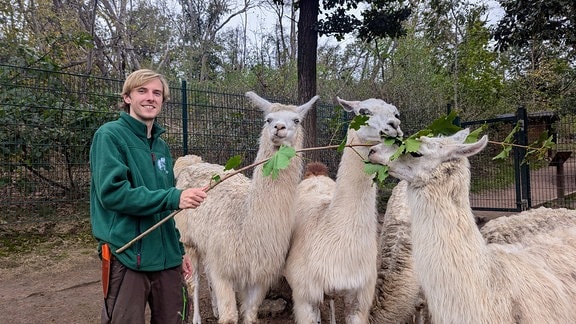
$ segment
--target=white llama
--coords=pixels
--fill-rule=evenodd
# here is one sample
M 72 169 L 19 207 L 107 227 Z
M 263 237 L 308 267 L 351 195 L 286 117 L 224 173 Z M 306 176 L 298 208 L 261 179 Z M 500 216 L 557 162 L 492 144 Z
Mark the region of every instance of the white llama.
M 433 323 L 576 323 L 576 269 L 576 226 L 560 227 L 553 231 L 534 236 L 530 239 L 513 244 L 486 243 L 475 223 L 469 200 L 470 174 L 468 157 L 481 151 L 487 145 L 487 136 L 472 144 L 463 143 L 470 131 L 463 130 L 450 137 L 421 138 L 420 152 L 390 160 L 397 147 L 380 144 L 373 147 L 370 154 L 370 161 L 388 165 L 390 175 L 407 182 L 406 197 L 411 214 L 414 268 L 425 295 Z
M 400 181 L 393 190 L 388 202 L 380 237 L 379 248 L 380 257 L 375 300 L 371 311 L 372 323 L 384 324 L 405 323 L 409 322 L 424 323 L 428 314 L 425 313 L 426 307 L 426 302 L 414 272 L 414 266 L 412 258 L 412 247 L 410 213 L 406 196 L 407 181 Z M 576 226 L 576 210 L 561 208 L 553 208 L 539 207 L 508 216 L 503 216 L 490 220 L 480 227 L 480 232 L 487 243 L 522 243 L 538 237 L 542 234 L 552 232 L 559 227 Z
M 386 205 L 386 210 L 382 222 L 378 244 L 378 273 L 375 296 L 371 311 L 371 322 L 379 324 L 392 324 L 416 322 L 421 323 L 425 322 L 420 308 L 426 304 L 414 270 L 412 254 L 412 241 L 411 236 L 410 213 L 406 199 L 406 181 L 401 181 L 394 187 Z
M 552 208 L 540 207 L 520 212 L 522 213 L 499 217 L 490 220 L 483 225 L 480 229 L 482 235 L 488 243 L 509 243 L 522 242 L 530 239 L 542 233 L 550 232 L 559 227 L 576 226 L 576 210 L 563 208 Z
M 366 145 L 345 148 L 340 162 L 335 186 L 331 190 L 329 185 L 324 186 L 328 192 L 323 195 L 329 199 L 308 199 L 305 192 L 299 193 L 295 207 L 297 211 L 297 225 L 294 230 L 291 248 L 286 261 L 285 276 L 293 292 L 294 314 L 297 323 L 320 323 L 320 306 L 323 302 L 324 295 L 333 293 L 344 295 L 347 323 L 367 323 L 374 293 L 376 278 L 377 232 L 376 187 L 372 180 L 372 175 L 364 173 L 364 161 L 367 157 L 370 144 L 380 142 L 382 134 L 393 137 L 402 136 L 398 111 L 396 107 L 378 99 L 370 99 L 362 101 L 347 101 L 337 98 L 346 111 L 369 117 L 368 122 L 356 131 L 350 127 L 347 134 L 347 145 Z
M 177 187 L 182 189 L 192 187 L 201 187 L 206 186 L 210 179 L 215 175 L 224 175 L 232 171 L 225 171 L 223 166 L 204 162 L 200 156 L 190 154 L 177 159 L 174 164 L 174 174 L 177 180 Z M 201 324 L 200 303 L 200 262 L 198 252 L 193 242 L 188 235 L 188 227 L 187 214 L 181 212 L 174 216 L 176 226 L 181 234 L 181 241 L 184 245 L 186 253 L 190 259 L 192 264 L 192 273 L 190 277 L 185 279 L 189 290 L 192 294 L 193 310 L 192 324 Z M 227 185 L 237 188 L 230 193 L 240 200 L 247 191 L 249 180 L 244 174 L 238 174 L 227 180 Z M 215 297 L 212 293 L 212 303 L 214 316 L 217 316 Z
M 236 299 L 236 292 L 239 298 L 244 323 L 256 323 L 258 315 L 258 309 L 271 285 L 277 282 L 281 275 L 289 245 L 292 225 L 294 221 L 294 200 L 296 196 L 296 188 L 302 176 L 302 160 L 296 157 L 291 159 L 289 166 L 281 171 L 276 179 L 263 175 L 262 164 L 255 167 L 251 181 L 239 175 L 231 177 L 212 189 L 203 204 L 197 208 L 183 211 L 177 216 L 186 218 L 187 225 L 185 232 L 181 233 L 183 242 L 195 248 L 203 264 L 215 298 L 216 308 L 220 323 L 237 323 L 239 318 Z M 261 161 L 275 154 L 281 145 L 292 146 L 297 150 L 302 147 L 304 135 L 301 122 L 307 112 L 317 100 L 317 96 L 301 106 L 284 105 L 276 103 L 272 103 L 249 91 L 246 96 L 265 113 L 265 124 L 261 133 L 256 161 Z M 191 183 L 193 178 L 205 176 L 203 186 L 208 183 L 215 170 L 223 170 L 223 167 L 203 162 L 191 164 L 178 171 L 177 181 L 178 185 Z M 205 174 L 212 174 L 207 179 Z

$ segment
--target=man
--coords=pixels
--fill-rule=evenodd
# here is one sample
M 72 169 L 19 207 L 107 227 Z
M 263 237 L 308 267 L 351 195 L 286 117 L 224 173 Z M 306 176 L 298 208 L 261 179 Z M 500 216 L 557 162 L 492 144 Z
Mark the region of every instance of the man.
M 151 309 L 151 323 L 185 323 L 188 311 L 186 286 L 183 277 L 189 276 L 192 270 L 189 258 L 184 255 L 184 247 L 179 241 L 180 235 L 172 218 L 119 254 L 115 251 L 177 209 L 197 208 L 207 196 L 203 188 L 176 189 L 173 171 L 173 161 L 168 146 L 159 136 L 165 131 L 154 121 L 161 111 L 163 103 L 169 99 L 169 87 L 163 76 L 151 70 L 143 69 L 131 73 L 124 83 L 122 93 L 123 104 L 119 119 L 104 124 L 95 132 L 90 152 L 91 184 L 90 205 L 92 232 L 99 243 L 98 249 L 103 261 L 103 284 L 105 299 L 102 314 L 102 323 L 145 323 L 146 303 Z

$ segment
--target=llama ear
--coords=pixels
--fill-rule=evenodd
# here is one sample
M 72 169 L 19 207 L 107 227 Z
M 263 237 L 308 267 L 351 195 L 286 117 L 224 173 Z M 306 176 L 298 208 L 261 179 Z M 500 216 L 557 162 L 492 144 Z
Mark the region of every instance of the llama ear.
M 245 96 L 249 98 L 252 103 L 257 107 L 265 111 L 269 111 L 271 106 L 272 106 L 272 103 L 261 97 L 254 92 L 250 91 L 245 93 Z
M 483 150 L 486 146 L 488 142 L 488 136 L 484 135 L 481 139 L 474 143 L 468 144 L 461 144 L 457 145 L 458 148 L 456 149 L 454 153 L 458 155 L 468 157 L 476 154 Z
M 315 102 L 321 97 L 317 95 L 312 98 L 306 103 L 302 105 L 297 107 L 297 110 L 302 116 L 306 114 L 309 109 L 313 107 Z
M 339 103 L 344 109 L 345 111 L 350 112 L 354 111 L 354 107 L 358 105 L 361 102 L 357 101 L 347 101 L 342 99 L 338 97 L 336 97 L 336 98 Z
M 471 131 L 467 128 L 459 131 L 452 135 L 451 138 L 455 141 L 459 143 L 464 143 L 470 132 Z

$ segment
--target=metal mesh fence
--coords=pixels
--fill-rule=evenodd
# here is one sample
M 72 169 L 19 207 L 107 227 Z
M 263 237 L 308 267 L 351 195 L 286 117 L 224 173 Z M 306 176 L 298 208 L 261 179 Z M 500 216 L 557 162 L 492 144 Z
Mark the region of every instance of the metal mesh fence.
M 123 81 L 51 71 L 0 65 L 0 208 L 5 209 L 0 218 L 0 225 L 21 222 L 32 222 L 88 216 L 89 171 L 88 158 L 91 139 L 96 129 L 105 122 L 117 118 L 119 97 Z M 171 100 L 166 103 L 158 120 L 167 130 L 164 137 L 176 157 L 186 154 L 195 154 L 212 163 L 224 164 L 231 156 L 240 155 L 244 166 L 253 162 L 263 121 L 261 112 L 250 105 L 244 95 L 191 87 L 184 83 L 171 85 Z M 472 172 L 471 202 L 474 208 L 493 209 L 518 208 L 513 161 L 498 162 L 491 160 L 502 148 L 496 144 L 490 146 L 480 154 L 471 158 Z M 530 200 L 532 206 L 575 207 L 572 196 L 576 189 L 576 160 L 571 156 L 560 165 L 550 165 L 549 160 L 531 164 Z M 346 123 L 351 117 L 333 104 L 320 101 L 317 105 L 318 146 L 339 144 L 345 135 Z M 556 143 L 550 155 L 551 160 L 557 152 L 573 152 L 575 135 L 573 114 L 557 117 L 547 126 L 554 134 Z M 446 113 L 442 111 L 413 111 L 402 109 L 402 128 L 406 134 L 411 134 Z M 319 160 L 326 163 L 334 177 L 341 154 L 335 150 L 318 151 Z M 491 141 L 499 142 L 508 134 L 512 126 L 505 123 L 495 123 L 486 131 Z M 390 189 L 383 189 L 381 197 L 384 204 Z M 530 120 L 529 128 L 535 132 L 539 124 Z M 268 98 L 272 101 L 291 103 L 280 98 Z
M 556 207 L 576 208 L 576 160 L 572 154 L 576 146 L 574 142 L 574 115 L 559 115 L 549 112 L 535 112 L 527 115 L 526 126 L 526 150 L 511 150 L 509 159 L 494 159 L 504 148 L 503 143 L 516 124 L 504 118 L 500 121 L 491 121 L 488 128 L 485 132 L 491 142 L 482 152 L 470 158 L 472 175 L 470 200 L 472 208 L 476 210 L 488 210 L 517 211 L 541 206 Z M 553 144 L 544 159 L 535 158 L 525 154 L 538 147 L 538 139 L 542 136 L 552 136 Z
M 119 111 L 117 107 L 123 81 L 34 69 L 0 65 L 0 84 L 1 88 L 0 119 L 2 123 L 0 146 L 0 208 L 7 210 L 0 218 L 0 223 L 28 222 L 87 216 L 88 199 L 90 180 L 88 156 L 92 136 L 99 126 L 118 117 Z M 178 86 L 171 85 L 171 99 L 165 105 L 157 121 L 167 130 L 164 137 L 171 148 L 174 158 L 188 153 L 199 155 L 207 162 L 223 164 L 232 156 L 241 155 L 244 167 L 254 161 L 258 145 L 258 139 L 263 122 L 262 112 L 251 105 L 243 94 L 235 94 L 205 89 L 190 89 L 184 82 Z M 341 140 L 346 116 L 333 105 L 319 102 L 317 108 L 319 136 L 318 141 L 320 145 L 338 144 L 334 140 Z M 321 158 L 335 173 L 340 154 L 333 150 L 320 153 Z M 281 99 L 269 99 L 273 101 L 289 103 Z

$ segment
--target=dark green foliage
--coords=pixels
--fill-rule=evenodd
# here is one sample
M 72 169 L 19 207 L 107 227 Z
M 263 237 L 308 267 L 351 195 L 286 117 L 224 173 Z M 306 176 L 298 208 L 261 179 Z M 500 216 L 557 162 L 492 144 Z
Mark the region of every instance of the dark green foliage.
M 499 22 L 494 31 L 494 37 L 497 42 L 497 46 L 499 50 L 506 50 L 512 46 L 524 47 L 532 41 L 536 39 L 540 41 L 549 41 L 556 45 L 565 46 L 573 50 L 576 43 L 576 3 L 572 0 L 501 0 L 500 3 L 505 12 L 504 16 Z
M 411 15 L 411 9 L 403 5 L 402 1 L 380 0 L 357 1 L 357 0 L 340 1 L 336 0 L 324 0 L 322 3 L 326 18 L 318 21 L 318 31 L 320 35 L 328 35 L 336 37 L 337 40 L 342 40 L 346 34 L 357 32 L 357 36 L 362 40 L 367 41 L 371 41 L 375 39 L 389 37 L 394 38 L 402 36 L 406 31 L 401 24 Z M 350 11 L 358 8 L 359 4 L 367 4 L 369 8 L 361 12 L 362 20 L 351 14 Z
M 368 10 L 364 13 L 364 24 L 359 27 L 358 34 L 359 38 L 363 40 L 370 41 L 379 38 L 387 37 L 396 38 L 405 35 L 406 31 L 403 27 L 402 23 L 410 16 L 411 10 L 407 7 L 397 9 L 395 8 L 379 8 Z
M 110 108 L 113 104 L 110 99 L 100 95 L 96 98 L 90 98 L 93 94 L 81 92 L 75 92 L 71 89 L 79 85 L 68 84 L 65 73 L 56 78 L 47 71 L 42 70 L 18 70 L 3 67 L 0 71 L 0 78 L 8 82 L 2 84 L 3 90 L 0 96 L 0 122 L 3 126 L 0 130 L 0 155 L 2 160 L 10 162 L 1 165 L 3 172 L 11 172 L 23 168 L 30 177 L 40 178 L 44 183 L 70 193 L 77 187 L 72 169 L 87 166 L 91 138 L 96 128 L 104 122 L 111 119 Z M 52 177 L 46 173 L 53 170 L 57 161 L 63 161 L 66 167 L 62 174 Z M 81 86 L 90 87 L 86 84 Z

